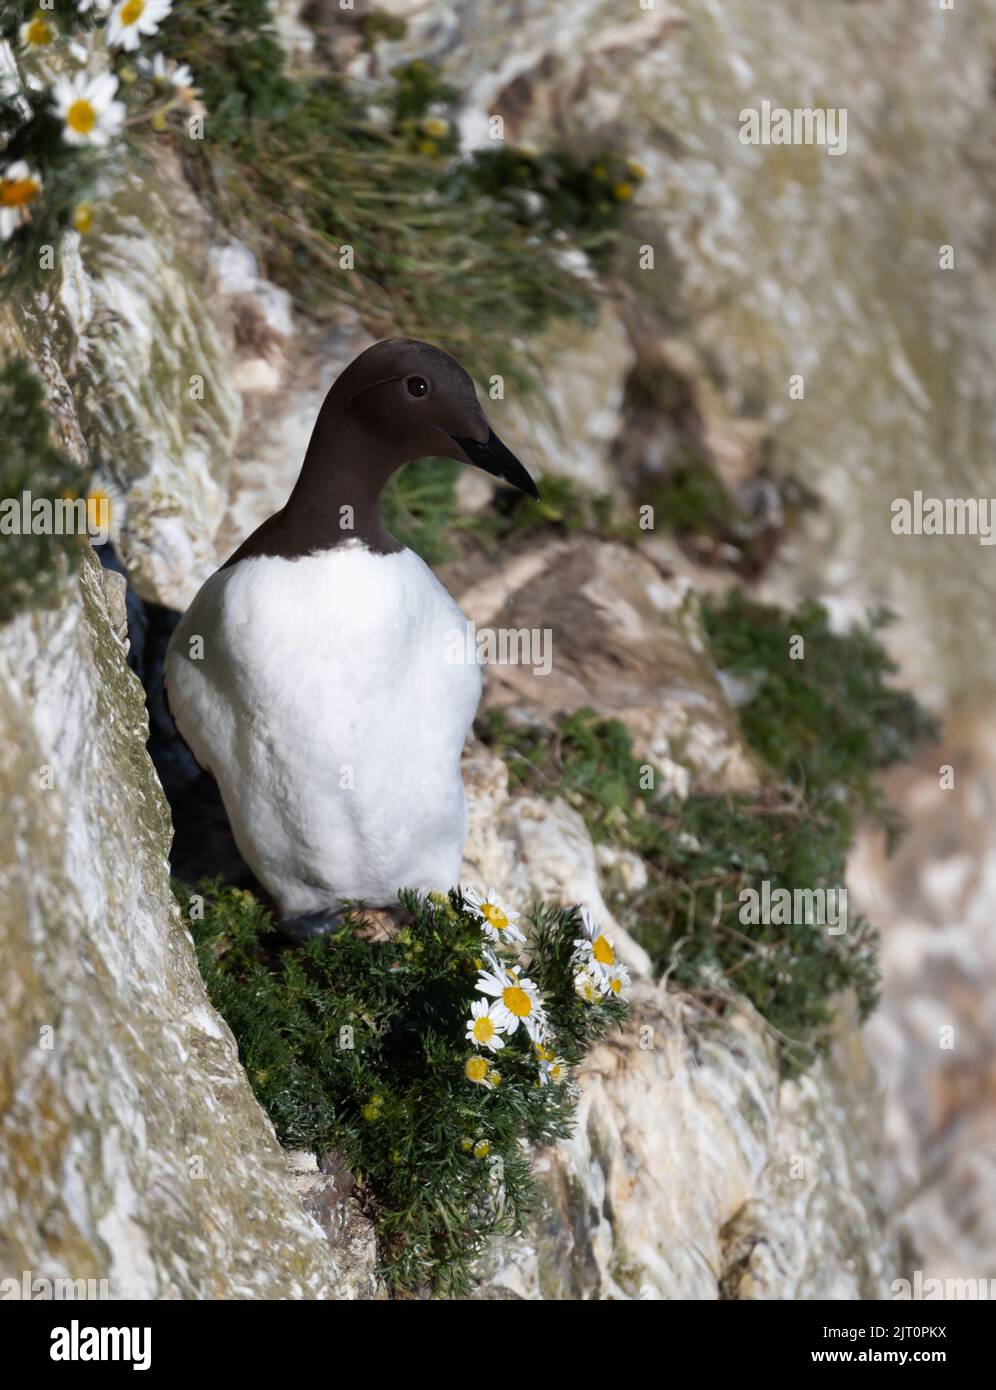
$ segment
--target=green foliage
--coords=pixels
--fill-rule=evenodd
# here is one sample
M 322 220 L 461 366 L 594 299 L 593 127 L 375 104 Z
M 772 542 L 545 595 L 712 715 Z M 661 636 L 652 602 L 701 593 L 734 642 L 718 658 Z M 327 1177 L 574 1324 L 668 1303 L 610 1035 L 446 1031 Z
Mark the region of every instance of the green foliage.
M 79 472 L 67 457 L 51 444 L 44 388 L 25 359 L 14 356 L 0 366 L 0 439 L 4 442 L 0 458 L 0 499 L 20 499 L 27 490 L 34 500 L 74 495 L 82 484 Z M 35 534 L 2 535 L 0 543 L 0 622 L 4 622 L 25 607 L 47 605 L 56 600 L 64 570 L 62 560 L 78 543 L 78 537 Z
M 365 51 L 371 51 L 380 40 L 397 41 L 404 37 L 407 30 L 406 20 L 380 10 L 372 10 L 360 18 L 360 25 Z
M 669 466 L 666 478 L 656 487 L 649 490 L 648 499 L 662 528 L 680 535 L 704 535 L 733 539 L 737 525 L 745 520 L 732 496 L 707 458 L 695 451 L 689 450 Z
M 563 534 L 584 532 L 606 539 L 635 540 L 640 534 L 635 522 L 627 522 L 616 513 L 612 500 L 608 495 L 588 493 L 570 479 L 549 475 L 543 477 L 541 498 L 537 499 L 507 488 L 496 489 L 493 503 L 487 510 L 460 520 L 460 526 L 486 545 L 505 540 L 511 534 L 526 534 L 540 530 Z
M 361 1198 L 376 1224 L 384 1273 L 391 1286 L 404 1291 L 430 1284 L 439 1293 L 466 1293 L 469 1267 L 493 1235 L 520 1230 L 535 1196 L 523 1139 L 543 1144 L 569 1134 L 576 1101 L 569 1074 L 597 1038 L 621 1020 L 625 1006 L 616 998 L 585 1004 L 574 991 L 574 943 L 579 934 L 578 910 L 536 910 L 520 968 L 539 987 L 556 1055 L 566 1063 L 565 1079 L 540 1084 L 536 1051 L 520 1026 L 498 1053 L 480 1053 L 500 1078 L 492 1088 L 469 1081 L 464 1067 L 476 1055 L 465 1030 L 486 945 L 479 920 L 460 897 L 402 895 L 412 921 L 387 942 L 374 943 L 355 934 L 351 918 L 325 937 L 294 947 L 274 936 L 271 919 L 250 894 L 208 883 L 205 915 L 189 922 L 210 996 L 235 1033 L 248 1077 L 285 1144 L 341 1152 L 354 1174 Z
M 382 512 L 386 529 L 433 566 L 453 561 L 461 552 L 461 538 L 472 539 L 490 551 L 514 536 L 527 536 L 541 530 L 557 534 L 587 533 L 606 539 L 633 541 L 641 534 L 635 522 L 627 523 L 615 512 L 611 497 L 588 494 L 570 480 L 548 475 L 542 480 L 542 498 L 535 499 L 504 485 L 496 486 L 490 504 L 478 513 L 462 514 L 458 511 L 456 484 L 463 465 L 451 460 L 433 459 L 412 463 L 393 476 L 383 494 Z
M 672 817 L 639 826 L 631 838 L 635 846 L 649 841 L 650 886 L 640 904 L 633 931 L 660 969 L 670 968 L 677 984 L 723 1003 L 731 990 L 747 997 L 777 1034 L 786 1071 L 793 1072 L 807 1065 L 828 1046 L 832 1032 L 834 995 L 852 989 L 862 1019 L 870 1013 L 878 999 L 877 935 L 863 917 L 848 917 L 845 934 L 831 935 L 824 924 L 743 923 L 740 916 L 745 889 L 761 893 L 765 881 L 773 895 L 780 890 L 837 890 L 843 886 L 848 839 L 839 823 L 805 807 L 768 796 L 757 799 L 697 795 L 672 808 Z
M 433 138 L 423 125 L 441 119 L 429 109 L 453 100 L 427 64 L 412 64 L 395 74 L 396 88 L 377 94 L 388 122 L 377 120 L 377 110 L 334 76 L 304 83 L 287 77 L 281 52 L 268 34 L 266 0 L 244 7 L 191 0 L 176 25 L 163 26 L 161 50 L 190 64 L 207 105 L 206 140 L 182 142 L 194 177 L 210 192 L 225 218 L 258 242 L 271 276 L 292 290 L 311 311 L 338 299 L 357 307 L 374 331 L 403 333 L 440 343 L 482 377 L 498 372 L 522 388 L 531 380 L 528 358 L 513 338 L 535 334 L 551 317 L 564 315 L 592 321 L 597 307 L 591 285 L 563 268 L 554 252 L 437 157 L 455 147 L 455 127 Z M 341 264 L 344 247 L 352 248 L 353 270 Z
M 30 216 L 6 242 L 0 242 L 0 303 L 16 288 L 37 285 L 43 278 L 41 248 L 56 245 L 72 223 L 74 211 L 92 190 L 106 161 L 101 152 L 71 147 L 62 139 L 62 125 L 53 112 L 48 91 L 36 91 L 26 86 L 20 92 L 0 94 L 0 148 L 3 152 L 2 171 L 23 160 L 27 163 L 33 176 L 43 175 L 42 191 L 29 207 Z
M 151 46 L 191 68 L 208 114 L 206 125 L 208 143 L 219 146 L 243 140 L 256 128 L 282 120 L 299 105 L 304 95 L 300 86 L 286 74 L 284 54 L 275 33 L 270 0 L 185 0 L 172 11 Z
M 462 175 L 473 188 L 494 200 L 520 222 L 549 236 L 561 232 L 582 243 L 595 260 L 604 260 L 624 211 L 646 175 L 640 165 L 607 151 L 582 161 L 563 151 L 541 152 L 502 143 L 495 150 L 475 150 Z
M 560 268 L 548 248 L 529 246 L 524 229 L 498 216 L 483 198 L 469 202 L 444 178 L 437 182 L 425 162 L 371 124 L 333 82 L 312 88 L 281 122 L 246 128 L 232 150 L 237 163 L 226 179 L 237 209 L 251 216 L 253 229 L 262 233 L 269 272 L 314 307 L 325 299 L 346 299 L 385 335 L 396 330 L 441 343 L 481 377 L 497 371 L 521 387 L 529 380 L 528 359 L 510 339 L 535 333 L 555 314 L 591 319 L 596 304 L 588 285 Z M 343 247 L 352 247 L 354 270 L 341 267 Z
M 429 564 L 440 564 L 452 560 L 454 553 L 452 531 L 456 523 L 456 479 L 462 466 L 455 460 L 433 458 L 410 463 L 391 478 L 382 495 L 382 518 L 385 528 L 403 544 L 417 553 Z
M 889 618 L 885 613 L 874 614 L 867 630 L 856 627 L 844 634 L 832 632 L 826 609 L 812 601 L 791 614 L 753 601 L 737 590 L 722 605 L 706 604 L 702 615 L 718 669 L 743 682 L 750 695 L 739 705 L 739 717 L 746 738 L 776 774 L 802 787 L 811 801 L 819 799 L 829 813 L 848 820 L 852 812 L 872 812 L 888 822 L 888 814 L 874 780 L 876 772 L 908 757 L 917 740 L 936 737 L 936 725 L 909 694 L 887 684 L 896 669 L 876 635 Z M 804 643 L 802 660 L 790 658 L 791 643 L 800 636 Z
M 599 717 L 592 709 L 583 708 L 561 720 L 554 730 L 512 723 L 502 710 L 492 710 L 478 723 L 477 734 L 506 761 L 512 789 L 562 796 L 582 813 L 594 844 L 613 840 L 628 821 L 638 822 L 656 803 L 653 791 L 641 786 L 640 764 L 633 754 L 631 736 L 618 720 Z
M 858 815 L 872 813 L 895 835 L 897 827 L 873 781 L 873 772 L 909 755 L 914 741 L 934 731 L 912 697 L 887 686 L 891 664 L 872 628 L 840 636 L 830 633 L 824 610 L 809 604 L 792 616 L 733 595 L 723 608 L 707 610 L 707 624 L 718 664 L 755 684 L 741 715 L 746 740 L 771 765 L 771 782 L 757 797 L 696 794 L 684 801 L 658 795 L 622 724 L 582 708 L 553 729 L 514 725 L 498 710 L 479 724 L 479 733 L 507 763 L 513 786 L 548 795 L 562 795 L 582 813 L 594 841 L 638 854 L 647 866 L 648 884 L 631 898 L 616 884 L 613 904 L 622 922 L 676 982 L 722 1006 L 734 991 L 747 998 L 777 1033 L 786 1070 L 802 1068 L 829 1045 L 833 1018 L 833 996 L 851 988 L 863 1017 L 874 1007 L 878 991 L 877 937 L 864 919 L 849 918 L 845 934 L 831 935 L 824 927 L 740 922 L 741 894 L 768 882 L 770 892 L 841 888 L 847 852 Z M 806 636 L 805 661 L 788 661 L 788 639 L 793 633 Z
M 417 59 L 392 71 L 396 86 L 393 104 L 395 133 L 404 140 L 409 148 L 429 157 L 443 156 L 455 153 L 459 147 L 458 133 L 451 117 L 458 95 L 455 89 L 441 82 L 432 66 L 423 60 Z
M 563 156 L 538 177 L 549 214 L 541 226 L 501 194 L 501 180 L 459 160 L 453 93 L 424 61 L 407 64 L 379 92 L 361 93 L 331 75 L 291 75 L 273 27 L 271 0 L 185 0 L 141 47 L 142 60 L 159 54 L 190 66 L 202 101 L 157 84 L 132 55 L 117 51 L 109 58 L 129 107 L 129 135 L 102 152 L 66 145 L 45 93 L 24 93 L 0 104 L 0 138 L 8 136 L 10 158 L 25 158 L 43 177 L 44 189 L 30 218 L 5 247 L 6 288 L 39 271 L 37 251 L 44 244 L 56 244 L 111 161 L 145 159 L 154 136 L 173 141 L 194 181 L 228 224 L 256 243 L 271 276 L 287 286 L 310 311 L 321 312 L 338 299 L 358 309 L 373 332 L 400 332 L 442 343 L 481 377 L 499 373 L 514 387 L 528 388 L 534 375 L 524 343 L 555 316 L 594 321 L 598 299 L 590 281 L 568 268 L 563 259 L 565 226 L 579 246 L 604 249 L 611 218 L 583 215 L 584 187 L 605 184 L 607 205 L 618 210 L 636 183 L 624 164 L 605 155 L 596 176 Z M 367 43 L 394 32 L 394 23 L 371 14 L 361 25 Z M 94 22 L 68 6 L 60 39 Z M 203 115 L 203 138 L 190 138 L 189 120 Z M 541 233 L 557 224 L 559 245 Z

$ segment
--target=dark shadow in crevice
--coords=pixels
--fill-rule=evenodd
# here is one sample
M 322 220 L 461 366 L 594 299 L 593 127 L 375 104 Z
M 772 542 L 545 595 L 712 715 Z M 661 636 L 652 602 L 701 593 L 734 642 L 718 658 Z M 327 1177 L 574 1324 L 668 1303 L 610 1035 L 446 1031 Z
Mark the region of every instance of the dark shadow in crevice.
M 172 876 L 193 887 L 205 878 L 220 878 L 229 885 L 250 890 L 266 903 L 269 898 L 238 851 L 215 779 L 200 768 L 179 733 L 169 712 L 163 690 L 164 663 L 169 640 L 183 614 L 166 606 L 145 602 L 128 583 L 126 601 L 129 643 L 128 663 L 144 687 L 149 718 L 149 736 L 147 747 L 171 809 L 174 831 L 170 854 Z M 128 577 L 114 546 L 110 543 L 94 547 L 103 567 Z

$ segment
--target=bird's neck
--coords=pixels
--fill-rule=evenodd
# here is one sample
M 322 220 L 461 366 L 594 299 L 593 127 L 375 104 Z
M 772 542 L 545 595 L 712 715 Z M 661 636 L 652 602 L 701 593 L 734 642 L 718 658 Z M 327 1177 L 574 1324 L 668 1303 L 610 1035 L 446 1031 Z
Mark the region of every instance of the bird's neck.
M 348 413 L 334 420 L 318 419 L 300 473 L 286 508 L 298 525 L 324 538 L 318 548 L 330 548 L 358 540 L 372 550 L 388 553 L 403 548 L 383 527 L 381 513 L 382 492 L 389 479 L 404 463 L 384 444 L 358 428 Z

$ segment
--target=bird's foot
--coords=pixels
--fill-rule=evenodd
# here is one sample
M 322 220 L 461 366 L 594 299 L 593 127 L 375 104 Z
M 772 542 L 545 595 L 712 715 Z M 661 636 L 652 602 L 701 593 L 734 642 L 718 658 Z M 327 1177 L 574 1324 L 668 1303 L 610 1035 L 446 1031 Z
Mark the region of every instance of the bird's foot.
M 320 910 L 283 919 L 276 924 L 279 931 L 293 941 L 302 942 L 316 936 L 326 935 L 340 925 L 346 914 L 345 910 L 334 911 Z
M 278 931 L 298 943 L 316 936 L 325 935 L 340 926 L 348 918 L 352 921 L 356 936 L 375 942 L 387 941 L 403 926 L 412 921 L 411 915 L 402 907 L 372 908 L 360 906 L 335 911 L 321 910 L 283 919 L 277 923 Z

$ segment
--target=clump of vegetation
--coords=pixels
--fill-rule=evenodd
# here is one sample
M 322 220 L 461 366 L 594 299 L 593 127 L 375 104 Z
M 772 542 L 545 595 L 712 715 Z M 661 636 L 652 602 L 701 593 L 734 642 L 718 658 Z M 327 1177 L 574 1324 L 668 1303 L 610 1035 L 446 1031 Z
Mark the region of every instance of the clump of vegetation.
M 641 534 L 635 520 L 628 520 L 618 512 L 611 496 L 587 492 L 570 479 L 547 474 L 543 479 L 541 497 L 537 499 L 507 488 L 497 489 L 492 507 L 462 521 L 462 527 L 487 545 L 502 541 L 512 533 L 524 535 L 541 530 L 562 534 L 585 533 L 608 539 L 635 540 Z
M 0 366 L 0 439 L 4 440 L 0 464 L 0 497 L 20 504 L 26 491 L 32 500 L 50 504 L 61 498 L 74 497 L 82 485 L 81 474 L 69 458 L 52 444 L 44 387 L 25 359 L 14 356 Z M 78 543 L 78 535 L 10 533 L 4 516 L 0 514 L 0 622 L 4 622 L 27 606 L 44 606 L 55 601 L 64 572 L 64 559 Z
M 33 4 L 12 6 L 1 32 L 17 42 L 19 78 L 0 94 L 1 210 L 7 287 L 40 270 L 38 251 L 72 227 L 85 234 L 94 223 L 93 190 L 100 174 L 127 159 L 142 161 L 156 138 L 172 139 L 192 175 L 226 221 L 256 242 L 271 275 L 290 288 L 310 310 L 339 298 L 358 308 L 373 331 L 401 331 L 442 342 L 482 376 L 500 372 L 512 385 L 527 386 L 531 375 L 521 342 L 559 314 L 593 321 L 598 303 L 590 281 L 563 263 L 562 247 L 553 247 L 463 169 L 451 109 L 455 95 L 425 62 L 408 63 L 373 100 L 331 75 L 292 75 L 275 32 L 270 0 L 185 0 L 130 49 L 120 31 L 124 16 L 59 0 L 56 12 L 34 14 Z M 52 79 L 47 62 L 58 52 L 67 75 Z M 364 29 L 373 42 L 377 25 Z
M 471 541 L 492 552 L 513 536 L 525 539 L 541 531 L 554 535 L 584 534 L 634 543 L 642 534 L 635 518 L 627 519 L 606 495 L 589 493 L 569 479 L 547 474 L 542 481 L 542 496 L 538 500 L 505 486 L 496 486 L 490 503 L 480 512 L 464 514 L 458 510 L 456 483 L 463 466 L 453 461 L 434 459 L 407 465 L 390 479 L 382 497 L 382 515 L 387 529 L 432 566 L 453 561 Z
M 427 64 L 411 64 L 395 73 L 395 87 L 370 101 L 333 76 L 306 81 L 288 77 L 280 48 L 272 38 L 266 0 L 243 7 L 192 0 L 162 36 L 162 51 L 189 64 L 209 112 L 204 141 L 180 140 L 193 176 L 210 192 L 224 217 L 257 242 L 271 276 L 292 290 L 310 310 L 340 299 L 358 308 L 374 331 L 406 333 L 442 343 L 481 377 L 498 372 L 514 385 L 529 385 L 529 362 L 522 343 L 556 315 L 593 321 L 598 306 L 591 284 L 563 266 L 557 252 L 459 174 L 454 162 L 439 157 L 456 148 L 455 125 L 436 109 L 453 98 Z
M 867 628 L 855 627 L 846 633 L 834 633 L 826 610 L 816 602 L 806 603 L 790 616 L 777 608 L 755 602 L 737 590 L 722 605 L 704 604 L 703 618 L 717 667 L 740 682 L 748 693 L 737 708 L 745 737 L 775 774 L 802 788 L 810 802 L 818 802 L 850 831 L 855 814 L 872 814 L 888 828 L 892 821 L 874 777 L 879 771 L 908 758 L 917 741 L 937 736 L 937 723 L 924 713 L 913 696 L 888 684 L 896 669 L 877 635 L 890 616 L 882 611 L 872 614 Z
M 283 119 L 302 101 L 302 87 L 286 73 L 285 56 L 274 27 L 271 0 L 186 0 L 173 11 L 152 47 L 190 68 L 207 114 L 204 145 L 221 148 L 245 139 L 248 131 Z
M 563 151 L 541 151 L 528 147 L 502 144 L 495 148 L 475 151 L 462 174 L 470 185 L 502 206 L 523 225 L 540 231 L 546 236 L 561 234 L 583 244 L 593 260 L 604 265 L 625 211 L 647 174 L 638 163 L 606 151 L 583 160 Z
M 0 93 L 0 149 L 3 153 L 3 166 L 0 170 L 0 208 L 16 195 L 20 226 L 6 231 L 0 241 L 0 265 L 4 299 L 17 284 L 28 284 L 40 274 L 43 247 L 57 245 L 64 232 L 72 226 L 75 212 L 92 190 L 104 162 L 100 152 L 81 150 L 64 143 L 61 122 L 55 117 L 47 92 L 26 88 L 19 99 Z M 24 191 L 15 195 L 12 186 L 19 184 Z
M 459 148 L 459 135 L 451 116 L 458 97 L 456 90 L 441 81 L 432 65 L 420 58 L 394 69 L 392 75 L 396 84 L 393 102 L 394 130 L 410 149 L 422 155 L 432 158 L 455 154 Z
M 832 637 L 823 612 L 810 605 L 794 616 L 736 597 L 707 616 L 718 664 L 731 664 L 759 681 L 757 693 L 742 709 L 745 736 L 761 757 L 770 758 L 770 782 L 757 796 L 696 794 L 685 800 L 660 795 L 654 770 L 636 757 L 625 726 L 585 708 L 564 719 L 555 730 L 516 726 L 499 710 L 480 722 L 479 733 L 507 763 L 513 784 L 540 794 L 565 796 L 582 814 L 594 841 L 637 853 L 647 866 L 648 884 L 631 898 L 618 889 L 610 900 L 623 923 L 679 985 L 725 1009 L 735 993 L 747 997 L 776 1033 L 785 1070 L 796 1071 L 825 1051 L 831 1039 L 834 995 L 852 989 L 862 1018 L 875 1006 L 878 988 L 877 938 L 865 919 L 851 917 L 843 934 L 833 935 L 821 926 L 743 922 L 740 913 L 746 891 L 839 889 L 856 818 L 869 813 L 896 829 L 872 782 L 872 773 L 907 755 L 914 740 L 933 730 L 910 696 L 891 689 L 884 680 L 892 668 L 873 630 Z M 807 633 L 806 661 L 789 661 L 789 637 Z
M 525 925 L 496 899 L 403 895 L 410 922 L 384 943 L 363 939 L 350 918 L 330 935 L 293 947 L 274 935 L 272 920 L 250 893 L 208 884 L 206 910 L 189 921 L 209 995 L 237 1038 L 247 1076 L 285 1144 L 341 1153 L 353 1173 L 359 1197 L 375 1222 L 384 1276 L 397 1291 L 424 1288 L 456 1296 L 469 1291 L 469 1268 L 495 1234 L 519 1231 L 535 1199 L 525 1140 L 547 1143 L 569 1134 L 577 1096 L 570 1074 L 598 1037 L 621 1022 L 626 1006 L 612 988 L 590 988 L 607 952 L 593 949 L 599 933 L 578 909 L 535 910 L 517 960 L 502 943 Z
M 702 534 L 732 540 L 747 520 L 737 503 L 709 460 L 700 452 L 686 448 L 682 456 L 672 463 L 665 478 L 648 492 L 648 500 L 661 527 L 682 536 Z
M 400 40 L 407 31 L 407 25 L 405 20 L 381 10 L 374 9 L 361 17 L 359 22 L 365 51 L 371 51 L 380 40 L 395 41 Z
M 0 37 L 10 42 L 14 70 L 0 74 L 0 268 L 4 297 L 16 288 L 35 286 L 55 265 L 54 253 L 64 232 L 73 229 L 85 235 L 93 228 L 101 175 L 112 173 L 117 165 L 140 152 L 150 131 L 183 130 L 182 117 L 201 110 L 181 64 L 165 64 L 160 54 L 156 68 L 147 53 L 130 51 L 148 32 L 137 28 L 143 8 L 94 6 L 81 12 L 73 0 L 52 0 L 51 4 L 8 3 L 0 14 Z

